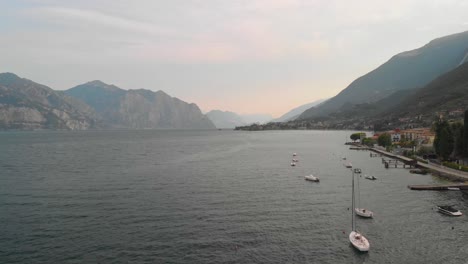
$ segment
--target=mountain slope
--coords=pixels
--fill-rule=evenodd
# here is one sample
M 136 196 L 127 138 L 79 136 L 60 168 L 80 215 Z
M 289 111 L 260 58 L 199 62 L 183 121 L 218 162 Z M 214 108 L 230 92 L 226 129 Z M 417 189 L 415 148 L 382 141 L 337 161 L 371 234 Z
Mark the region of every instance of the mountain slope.
M 211 129 L 215 128 L 212 122 L 204 115 L 201 112 L 197 105 L 187 103 L 179 99 L 172 97 L 161 91 L 155 92 L 148 90 L 141 89 L 135 90 L 123 90 L 113 85 L 109 85 L 99 81 L 92 81 L 75 87 L 65 91 L 65 93 L 83 101 L 93 107 L 102 118 L 105 125 L 112 128 L 149 129 Z
M 246 123 L 241 116 L 233 112 L 216 110 L 211 111 L 205 114 L 214 124 L 217 128 L 236 128 L 234 127 L 245 125 Z
M 97 117 L 93 109 L 82 102 L 67 96 L 61 92 L 55 91 L 48 87 L 17 76 L 12 73 L 0 73 L 0 129 L 57 129 L 80 130 L 95 127 L 97 121 Z
M 455 69 L 437 78 L 424 87 L 418 90 L 412 95 L 406 98 L 402 103 L 387 112 L 382 116 L 405 117 L 412 117 L 420 115 L 426 116 L 430 118 L 435 116 L 436 112 L 448 112 L 458 110 L 465 110 L 468 106 L 468 63 L 464 63 Z
M 302 114 L 303 112 L 312 107 L 314 107 L 318 105 L 327 100 L 328 99 L 321 99 L 313 102 L 302 105 L 291 110 L 280 117 L 273 120 L 271 121 L 274 122 L 286 122 L 292 120 L 293 120 Z
M 466 59 L 468 47 L 468 31 L 433 40 L 421 48 L 399 54 L 394 56 L 388 61 L 376 69 L 354 81 L 346 88 L 336 96 L 332 98 L 318 107 L 308 109 L 298 119 L 308 119 L 320 116 L 324 116 L 337 111 L 345 104 L 358 104 L 375 102 L 392 94 L 400 90 L 413 89 L 422 87 L 438 76 L 453 69 Z

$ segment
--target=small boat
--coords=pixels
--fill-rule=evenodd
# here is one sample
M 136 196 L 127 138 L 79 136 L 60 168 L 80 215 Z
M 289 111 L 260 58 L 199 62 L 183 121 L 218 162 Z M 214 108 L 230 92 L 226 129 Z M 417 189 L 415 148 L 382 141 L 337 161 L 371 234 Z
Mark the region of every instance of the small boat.
M 461 189 L 457 187 L 447 187 L 447 190 L 458 191 Z
M 355 220 L 355 213 L 351 212 L 352 230 L 349 235 L 349 240 L 352 245 L 358 250 L 361 252 L 368 252 L 370 248 L 370 244 L 366 237 L 359 232 L 357 230 Z M 355 186 L 354 173 L 353 171 L 352 178 L 352 208 L 355 208 Z
M 428 171 L 424 169 L 411 169 L 409 172 L 413 174 L 420 174 L 424 175 L 428 173 Z
M 373 212 L 369 210 L 362 208 L 355 208 L 355 213 L 359 216 L 366 218 L 372 218 L 373 216 Z
M 362 235 L 358 232 L 356 231 L 352 231 L 349 236 L 349 239 L 353 246 L 357 249 L 362 252 L 368 252 L 370 247 L 370 244 L 368 240 Z
M 349 162 L 343 165 L 347 168 L 352 168 L 352 164 Z
M 299 160 L 297 159 L 292 159 L 292 162 L 299 162 Z
M 437 210 L 441 213 L 452 216 L 461 216 L 462 214 L 462 212 L 456 209 L 455 209 L 451 206 L 436 206 Z
M 296 155 L 297 157 L 297 153 L 296 153 L 291 154 L 295 157 Z
M 372 180 L 376 180 L 377 178 L 374 176 L 365 176 L 366 179 Z
M 318 177 L 314 176 L 312 174 L 310 175 L 305 176 L 305 180 L 316 182 L 319 182 L 320 181 Z
M 343 156 L 342 160 L 346 160 L 348 158 L 344 157 Z
M 296 166 L 296 163 L 295 162 L 291 162 L 290 166 L 291 165 L 292 166 Z

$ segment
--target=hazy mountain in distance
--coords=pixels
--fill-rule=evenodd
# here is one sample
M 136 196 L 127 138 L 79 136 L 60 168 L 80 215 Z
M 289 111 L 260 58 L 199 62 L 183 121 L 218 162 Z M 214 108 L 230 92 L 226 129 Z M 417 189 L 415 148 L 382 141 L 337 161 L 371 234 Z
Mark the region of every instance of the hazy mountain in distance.
M 63 92 L 55 91 L 48 87 L 18 76 L 12 73 L 0 73 L 0 129 L 51 129 L 82 130 L 96 127 L 97 120 L 97 116 L 93 109 L 84 103 L 80 101 L 65 95 Z
M 101 81 L 92 81 L 72 88 L 64 92 L 68 95 L 83 101 L 95 109 L 100 116 L 107 127 L 114 128 L 143 129 L 215 129 L 214 125 L 200 110 L 196 104 L 189 104 L 177 98 L 168 95 L 162 91 L 155 92 L 143 89 L 133 90 L 124 90 L 116 86 L 107 84 Z
M 217 110 L 213 110 L 207 113 L 206 114 L 206 115 L 214 124 L 217 128 L 234 128 L 237 126 L 241 126 L 246 124 L 242 117 L 237 114 L 233 112 Z
M 299 119 L 307 119 L 320 116 L 325 116 L 331 113 L 339 111 L 345 105 L 350 105 L 375 102 L 384 98 L 400 90 L 420 88 L 424 86 L 437 77 L 453 69 L 467 59 L 468 43 L 468 31 L 447 36 L 433 40 L 424 46 L 420 48 L 395 55 L 391 59 L 374 70 L 365 75 L 360 77 L 354 81 L 346 88 L 337 95 L 317 107 L 310 108 L 300 115 Z
M 241 115 L 242 119 L 244 120 L 246 124 L 250 124 L 257 123 L 263 124 L 271 121 L 274 118 L 269 114 L 249 114 L 247 115 Z
M 296 118 L 306 110 L 312 107 L 314 107 L 318 105 L 327 100 L 328 99 L 321 99 L 313 102 L 302 105 L 291 110 L 280 117 L 273 120 L 271 121 L 276 122 L 285 122 L 293 120 Z

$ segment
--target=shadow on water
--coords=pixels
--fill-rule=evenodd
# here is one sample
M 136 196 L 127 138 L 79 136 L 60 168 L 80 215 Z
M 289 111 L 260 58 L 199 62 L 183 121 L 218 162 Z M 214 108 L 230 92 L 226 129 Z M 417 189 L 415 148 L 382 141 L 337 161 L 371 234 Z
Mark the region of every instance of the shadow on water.
M 353 263 L 366 263 L 369 259 L 369 252 L 362 252 L 358 250 L 350 243 L 349 244 L 349 248 L 353 253 L 354 259 Z

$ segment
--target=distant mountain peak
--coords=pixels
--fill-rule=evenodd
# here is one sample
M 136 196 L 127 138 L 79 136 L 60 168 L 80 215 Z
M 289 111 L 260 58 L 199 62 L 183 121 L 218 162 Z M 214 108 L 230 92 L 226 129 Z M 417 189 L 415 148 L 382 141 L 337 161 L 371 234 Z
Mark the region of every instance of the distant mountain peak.
M 82 86 L 94 88 L 98 88 L 110 91 L 124 91 L 124 90 L 112 84 L 108 84 L 100 80 L 94 80 L 81 85 L 80 85 L 77 87 Z
M 98 86 L 107 86 L 109 85 L 100 80 L 94 80 L 92 81 L 86 83 L 86 84 Z
M 9 72 L 3 72 L 5 73 L 0 73 L 0 77 L 5 78 L 17 78 L 19 79 L 20 77 L 13 73 Z
M 20 77 L 13 73 L 9 72 L 4 72 L 6 73 L 0 73 L 0 82 L 6 84 L 10 84 L 10 83 L 21 79 Z

